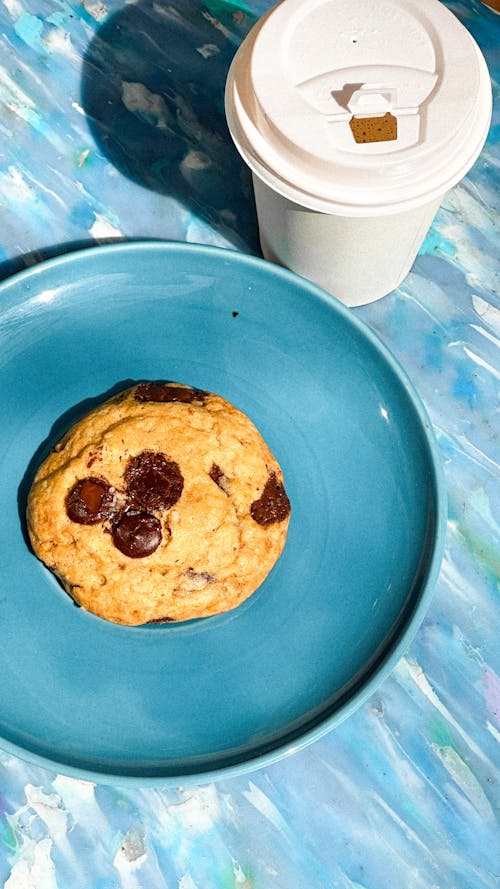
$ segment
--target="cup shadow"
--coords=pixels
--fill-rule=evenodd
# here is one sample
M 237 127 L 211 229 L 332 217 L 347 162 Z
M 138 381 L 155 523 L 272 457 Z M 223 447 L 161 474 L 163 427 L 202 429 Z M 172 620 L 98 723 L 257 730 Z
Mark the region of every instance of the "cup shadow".
M 106 19 L 87 48 L 82 66 L 81 103 L 97 146 L 122 174 L 145 188 L 176 199 L 223 234 L 234 236 L 249 250 L 259 253 L 256 216 L 250 174 L 235 148 L 227 127 L 224 109 L 224 91 L 228 68 L 236 49 L 256 19 L 243 5 L 229 0 L 208 0 L 203 7 L 193 0 L 173 0 L 165 5 L 152 0 L 137 0 Z

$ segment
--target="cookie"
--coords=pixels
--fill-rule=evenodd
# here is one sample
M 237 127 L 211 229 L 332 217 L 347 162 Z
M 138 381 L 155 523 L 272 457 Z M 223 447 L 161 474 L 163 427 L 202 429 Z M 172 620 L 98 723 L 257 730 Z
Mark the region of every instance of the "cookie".
M 105 620 L 128 625 L 189 620 L 234 609 L 260 586 L 284 549 L 290 515 L 290 505 L 278 462 L 249 418 L 221 396 L 177 383 L 146 381 L 122 391 L 80 419 L 56 446 L 38 470 L 28 496 L 27 523 L 33 551 L 57 577 L 76 603 Z

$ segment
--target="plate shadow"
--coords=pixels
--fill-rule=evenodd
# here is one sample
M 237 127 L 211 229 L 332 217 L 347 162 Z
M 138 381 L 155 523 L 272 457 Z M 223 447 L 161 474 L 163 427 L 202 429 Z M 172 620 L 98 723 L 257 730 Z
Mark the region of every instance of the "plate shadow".
M 65 242 L 49 245 L 39 249 L 26 252 L 0 262 L 0 281 L 38 264 L 55 258 L 64 254 L 100 245 L 126 241 L 129 239 L 122 237 L 110 237 L 97 240 L 91 238 Z M 138 238 L 133 241 L 145 240 Z

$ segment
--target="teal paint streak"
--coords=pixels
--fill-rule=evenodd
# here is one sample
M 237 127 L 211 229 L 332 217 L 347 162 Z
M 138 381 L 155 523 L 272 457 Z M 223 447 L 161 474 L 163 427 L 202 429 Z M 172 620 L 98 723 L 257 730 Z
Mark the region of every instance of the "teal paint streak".
M 0 820 L 0 845 L 4 846 L 11 852 L 15 852 L 18 847 L 18 842 L 15 834 L 11 826 L 7 817 L 3 816 Z
M 453 396 L 464 402 L 471 408 L 476 407 L 480 398 L 479 391 L 468 366 L 462 366 L 458 368 L 457 377 L 453 386 L 452 391 Z
M 206 0 L 205 6 L 209 9 L 210 13 L 218 18 L 222 18 L 228 14 L 236 15 L 240 12 L 244 13 L 247 16 L 253 17 L 253 13 L 245 3 L 241 2 L 232 2 L 232 0 Z
M 420 250 L 420 254 L 440 254 L 449 257 L 455 256 L 456 252 L 456 247 L 452 242 L 448 240 L 435 228 L 431 227 Z
M 41 37 L 43 30 L 43 22 L 36 16 L 25 12 L 17 21 L 14 26 L 14 30 L 21 40 L 33 49 L 39 51 L 44 48 Z

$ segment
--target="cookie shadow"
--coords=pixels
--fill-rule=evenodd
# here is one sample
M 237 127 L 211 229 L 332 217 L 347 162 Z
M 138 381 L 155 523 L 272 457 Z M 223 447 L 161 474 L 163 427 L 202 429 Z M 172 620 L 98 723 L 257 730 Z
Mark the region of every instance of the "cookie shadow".
M 39 444 L 29 462 L 18 488 L 17 501 L 19 519 L 24 540 L 30 552 L 34 555 L 28 531 L 26 513 L 28 496 L 36 474 L 40 466 L 67 431 L 80 419 L 105 401 L 122 391 L 137 384 L 139 380 L 126 379 L 116 383 L 109 389 L 95 396 L 88 397 L 72 406 L 57 418 L 45 439 Z

